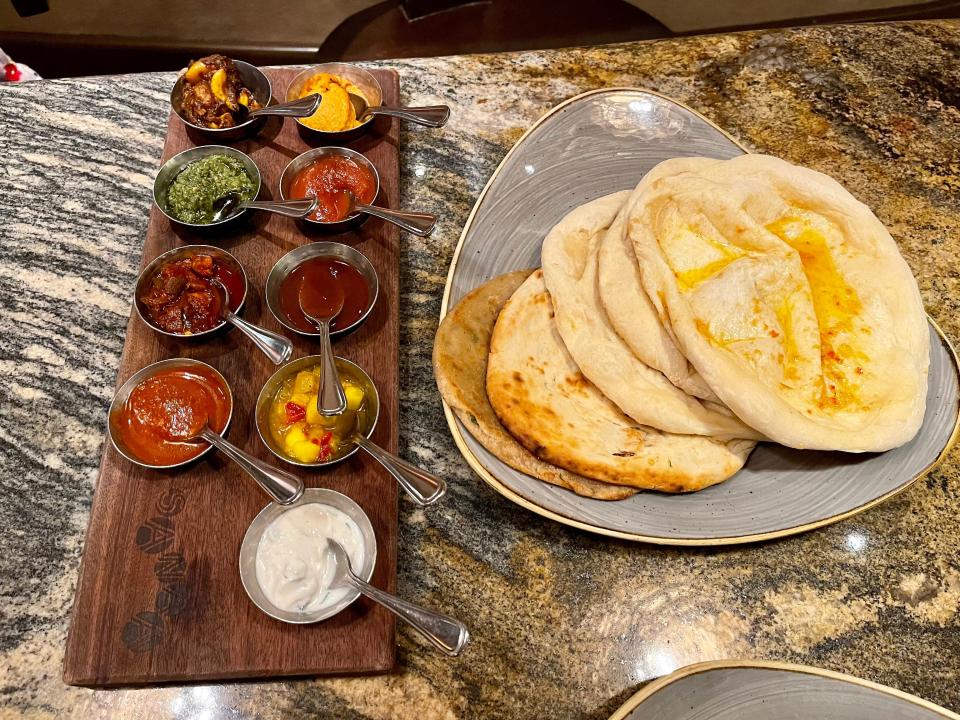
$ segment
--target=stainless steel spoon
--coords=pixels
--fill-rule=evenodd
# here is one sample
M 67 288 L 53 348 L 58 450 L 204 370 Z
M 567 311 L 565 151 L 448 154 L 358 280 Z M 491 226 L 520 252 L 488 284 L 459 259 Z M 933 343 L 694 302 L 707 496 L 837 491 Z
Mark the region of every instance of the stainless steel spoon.
M 213 212 L 212 223 L 220 222 L 245 209 L 251 209 L 262 210 L 289 217 L 300 218 L 310 214 L 316 209 L 318 202 L 315 197 L 297 200 L 269 201 L 243 200 L 240 191 L 232 190 L 215 199 L 211 206 Z
M 396 225 L 420 237 L 425 237 L 431 234 L 436 224 L 437 218 L 434 214 L 426 213 L 405 212 L 385 209 L 377 206 L 359 203 L 357 198 L 351 190 L 343 190 L 344 195 L 349 199 L 349 208 L 346 214 L 348 216 L 358 212 L 374 216 Z
M 178 441 L 181 442 L 193 442 L 197 440 L 204 440 L 218 449 L 239 465 L 273 500 L 284 505 L 292 503 L 299 499 L 305 489 L 302 480 L 288 472 L 271 466 L 237 447 L 212 430 L 204 420 L 203 427 L 198 431 Z
M 347 408 L 346 396 L 341 384 L 332 349 L 330 333 L 330 323 L 341 313 L 344 303 L 344 296 L 340 287 L 334 283 L 327 288 L 319 288 L 302 281 L 298 296 L 300 308 L 307 320 L 315 326 L 320 333 L 321 351 L 321 368 L 320 387 L 317 397 L 317 410 L 323 417 L 330 417 L 342 414 Z
M 359 431 L 359 415 L 355 420 L 351 435 L 344 441 L 355 444 L 380 463 L 403 488 L 417 505 L 427 506 L 436 502 L 446 494 L 447 484 L 443 479 L 406 461 L 375 444 Z
M 362 121 L 367 115 L 384 115 L 396 117 L 429 127 L 436 128 L 442 127 L 449 120 L 450 108 L 446 105 L 411 107 L 399 106 L 395 107 L 385 106 L 377 106 L 371 107 L 363 97 L 352 93 L 348 95 L 356 113 L 357 120 Z
M 276 116 L 300 118 L 311 116 L 316 112 L 322 99 L 320 94 L 314 93 L 295 100 L 273 105 L 266 106 L 248 113 L 244 121 L 260 116 L 276 115 Z
M 233 325 L 250 338 L 259 349 L 264 352 L 274 364 L 281 365 L 289 359 L 293 351 L 293 344 L 288 338 L 251 323 L 237 316 L 230 308 L 230 293 L 226 286 L 217 277 L 211 277 L 209 281 L 221 291 L 224 297 L 222 317 Z
M 328 538 L 327 542 L 335 561 L 335 574 L 330 584 L 331 588 L 351 587 L 386 608 L 418 630 L 430 643 L 449 656 L 458 656 L 470 641 L 470 635 L 468 628 L 458 620 L 443 614 L 429 610 L 374 587 L 358 578 L 351 568 L 349 558 L 343 547 L 333 539 Z

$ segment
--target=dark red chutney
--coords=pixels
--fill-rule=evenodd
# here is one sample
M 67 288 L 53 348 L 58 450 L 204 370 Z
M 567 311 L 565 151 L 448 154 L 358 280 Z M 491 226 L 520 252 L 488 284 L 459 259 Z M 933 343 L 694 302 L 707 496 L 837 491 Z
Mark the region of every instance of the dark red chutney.
M 330 306 L 337 307 L 342 296 L 343 306 L 339 313 L 331 323 L 331 332 L 351 326 L 361 318 L 366 310 L 370 296 L 370 290 L 364 277 L 358 269 L 346 262 L 335 258 L 318 257 L 307 260 L 296 267 L 281 283 L 279 298 L 281 310 L 292 326 L 305 332 L 317 332 L 316 327 L 305 317 L 301 307 L 301 289 L 307 284 L 302 298 L 316 307 L 311 312 L 315 317 L 326 313 Z

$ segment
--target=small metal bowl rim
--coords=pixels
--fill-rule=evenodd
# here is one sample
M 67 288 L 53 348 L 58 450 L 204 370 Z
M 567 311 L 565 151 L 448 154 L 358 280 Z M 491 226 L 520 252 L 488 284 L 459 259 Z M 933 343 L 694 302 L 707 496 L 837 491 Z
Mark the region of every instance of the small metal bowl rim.
M 171 109 L 184 125 L 199 131 L 213 135 L 221 133 L 234 133 L 245 130 L 260 119 L 256 117 L 250 118 L 242 123 L 226 128 L 211 128 L 194 124 L 188 121 L 181 113 L 181 109 L 177 107 L 174 98 L 177 88 L 185 82 L 184 73 L 178 76 L 171 91 L 169 100 Z M 268 76 L 258 67 L 244 61 L 231 59 L 235 66 L 242 67 L 245 71 L 260 77 L 267 87 L 267 100 L 264 108 L 272 102 L 273 92 L 272 84 Z
M 339 602 L 313 614 L 285 611 L 271 604 L 258 581 L 256 570 L 256 557 L 263 534 L 273 521 L 289 510 L 308 504 L 326 504 L 337 507 L 328 502 L 334 495 L 337 501 L 354 508 L 362 522 L 352 515 L 351 519 L 357 522 L 365 539 L 369 536 L 372 540 L 369 546 L 365 546 L 365 568 L 359 572 L 354 571 L 360 579 L 369 582 L 376 567 L 377 553 L 377 543 L 376 534 L 368 515 L 358 503 L 345 494 L 326 488 L 305 488 L 301 498 L 288 506 L 272 502 L 263 508 L 252 521 L 244 535 L 238 557 L 238 566 L 242 584 L 249 599 L 256 607 L 270 617 L 289 624 L 301 625 L 324 621 L 343 611 L 359 598 L 361 594 L 358 590 L 351 589 Z M 251 554 L 252 576 L 244 572 L 244 561 L 245 553 Z M 256 601 L 247 580 L 257 588 L 267 606 Z M 256 540 L 256 546 L 251 548 L 254 541 L 252 534 L 257 523 L 264 525 Z M 275 514 L 268 523 L 265 517 Z
M 278 182 L 281 200 L 294 199 L 296 198 L 287 198 L 284 192 L 284 180 L 294 165 L 318 158 L 333 155 L 338 155 L 347 157 L 357 161 L 372 172 L 375 182 L 375 194 L 371 202 L 375 202 L 380 193 L 381 183 L 379 173 L 375 165 L 361 153 L 349 148 L 337 146 L 324 146 L 309 150 L 293 158 L 285 167 Z M 363 213 L 355 212 L 339 220 L 331 221 L 324 221 L 314 220 L 308 217 L 301 218 L 302 222 L 325 228 L 333 228 L 347 224 L 361 217 Z
M 226 437 L 232 422 L 235 403 L 231 387 L 224 376 L 217 369 L 205 362 L 191 358 L 178 357 L 157 361 L 138 370 L 125 381 L 115 393 L 108 410 L 108 435 L 113 446 L 122 457 L 140 467 L 156 470 L 168 470 L 178 468 L 197 461 L 214 450 L 214 446 L 209 444 L 197 455 L 181 462 L 167 465 L 148 464 L 125 452 L 117 438 L 113 419 L 128 399 L 133 389 L 146 380 L 157 375 L 160 370 L 167 368 L 187 368 L 201 366 L 210 370 L 218 377 L 226 391 L 229 402 L 229 411 L 225 425 L 220 435 Z
M 283 372 L 283 378 L 296 373 L 305 367 L 322 363 L 322 355 L 309 355 L 287 363 L 274 372 L 267 380 L 261 389 L 254 407 L 254 420 L 261 440 L 271 453 L 279 459 L 291 465 L 307 468 L 319 468 L 331 466 L 344 461 L 359 451 L 359 446 L 355 444 L 349 452 L 335 459 L 310 463 L 299 462 L 288 457 L 274 448 L 272 443 L 267 439 L 269 435 L 269 427 L 266 428 L 266 436 L 260 420 L 262 408 L 273 401 L 272 397 L 265 394 L 268 387 L 273 384 L 275 379 Z M 335 361 L 343 362 L 367 380 L 367 384 L 373 391 L 376 402 L 376 412 L 364 436 L 369 439 L 375 430 L 380 416 L 380 400 L 379 391 L 372 379 L 358 364 L 339 356 L 335 356 Z
M 258 196 L 262 187 L 262 175 L 255 161 L 249 155 L 235 148 L 224 145 L 199 145 L 184 150 L 171 157 L 161 165 L 154 182 L 153 197 L 155 205 L 170 222 L 183 227 L 202 230 L 217 227 L 236 220 L 247 214 L 250 209 L 244 209 L 218 221 L 210 223 L 189 223 L 178 219 L 169 214 L 160 199 L 159 179 L 165 167 L 185 155 L 191 154 L 196 155 L 198 159 L 221 152 L 249 162 L 244 162 L 245 167 L 248 171 L 251 165 L 256 171 L 255 179 L 256 187 L 253 198 Z M 163 189 L 168 190 L 170 185 L 183 170 L 195 160 L 191 160 L 185 164 Z
M 141 320 L 149 327 L 157 333 L 170 337 L 187 340 L 192 340 L 204 337 L 221 329 L 228 324 L 228 320 L 223 320 L 215 326 L 207 330 L 189 334 L 175 333 L 163 330 L 148 318 L 140 306 L 139 293 L 142 284 L 166 262 L 181 254 L 185 256 L 208 253 L 212 255 L 220 254 L 227 257 L 239 270 L 244 282 L 244 292 L 239 304 L 234 312 L 239 313 L 242 309 L 249 293 L 249 283 L 245 269 L 235 256 L 221 248 L 209 245 L 187 245 L 168 250 L 150 261 L 141 273 L 136 283 L 133 304 Z
M 321 337 L 321 333 L 304 331 L 287 322 L 286 316 L 281 312 L 279 307 L 275 309 L 272 295 L 268 290 L 271 278 L 275 273 L 279 274 L 279 265 L 290 255 L 299 251 L 305 254 L 304 258 L 287 273 L 282 276 L 277 282 L 278 288 L 297 267 L 312 259 L 328 257 L 343 260 L 359 271 L 366 280 L 367 275 L 353 263 L 337 255 L 327 254 L 329 246 L 335 246 L 344 248 L 363 257 L 370 269 L 374 281 L 372 290 L 365 310 L 359 318 L 348 326 L 331 331 L 331 335 L 335 336 L 346 333 L 356 328 L 364 322 L 370 314 L 375 306 L 379 296 L 379 276 L 372 262 L 363 253 L 348 245 L 332 241 L 317 241 L 291 250 L 279 259 L 271 269 L 265 282 L 264 297 L 267 306 L 274 318 L 287 329 L 304 337 L 317 338 Z M 303 249 L 308 247 L 309 251 Z M 315 249 L 316 253 L 311 252 Z
M 355 72 L 376 89 L 380 97 L 380 104 L 382 104 L 383 91 L 382 86 L 373 74 L 367 70 L 353 63 L 331 62 L 322 63 L 306 68 L 295 75 L 288 85 L 284 95 L 285 101 L 299 99 L 291 96 L 293 89 L 300 83 L 312 76 L 325 72 L 329 74 L 341 77 L 337 72 L 329 72 L 325 69 L 335 66 L 348 68 L 350 72 Z M 354 128 L 332 131 L 313 128 L 303 123 L 301 118 L 295 118 L 298 125 L 320 138 L 328 138 L 332 139 L 347 133 L 353 133 L 358 131 L 365 132 L 375 120 L 377 116 L 372 115 Z M 363 98 L 369 105 L 369 99 Z

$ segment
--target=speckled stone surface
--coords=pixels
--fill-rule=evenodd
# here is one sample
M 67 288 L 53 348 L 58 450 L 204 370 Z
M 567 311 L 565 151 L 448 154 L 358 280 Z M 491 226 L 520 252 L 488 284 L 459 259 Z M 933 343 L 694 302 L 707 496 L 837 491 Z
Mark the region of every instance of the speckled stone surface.
M 173 73 L 36 83 L 0 89 L 0 684 L 0 717 L 76 718 L 604 718 L 643 682 L 690 662 L 736 656 L 782 659 L 856 674 L 960 710 L 960 506 L 956 452 L 941 468 L 898 498 L 851 520 L 792 539 L 725 550 L 671 550 L 608 540 L 548 522 L 504 500 L 470 472 L 448 434 L 428 363 L 445 275 L 459 232 L 480 189 L 515 139 L 549 107 L 581 90 L 614 85 L 644 86 L 666 93 L 703 112 L 747 145 L 824 171 L 839 179 L 889 226 L 918 278 L 927 308 L 954 341 L 960 338 L 960 23 L 836 27 L 717 36 L 564 51 L 384 62 L 400 70 L 406 102 L 451 104 L 454 118 L 444 131 L 403 131 L 402 203 L 438 212 L 444 219 L 428 241 L 405 236 L 402 256 L 401 443 L 405 454 L 443 473 L 452 485 L 448 499 L 425 512 L 402 502 L 399 591 L 469 621 L 475 641 L 461 659 L 443 659 L 401 626 L 398 670 L 392 676 L 98 691 L 64 686 L 60 677 L 64 643 L 102 440 L 105 410 L 112 393 L 166 120 L 166 97 Z

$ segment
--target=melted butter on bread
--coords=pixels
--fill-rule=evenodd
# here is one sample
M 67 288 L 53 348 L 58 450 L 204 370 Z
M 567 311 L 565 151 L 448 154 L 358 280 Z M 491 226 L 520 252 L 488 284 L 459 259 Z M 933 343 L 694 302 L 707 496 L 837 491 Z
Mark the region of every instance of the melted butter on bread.
M 777 333 L 774 337 L 779 338 L 783 352 L 781 363 L 783 370 L 783 377 L 782 384 L 787 387 L 791 387 L 793 383 L 799 379 L 799 374 L 797 368 L 800 357 L 800 352 L 796 342 L 796 338 L 793 328 L 793 318 L 792 297 L 788 295 L 775 307 L 774 312 L 780 327 L 779 331 L 772 330 L 770 334 Z
M 837 410 L 859 403 L 859 377 L 862 373 L 862 361 L 868 358 L 851 343 L 861 326 L 856 321 L 863 307 L 857 293 L 846 281 L 836 265 L 826 234 L 831 229 L 823 227 L 824 221 L 801 211 L 783 217 L 767 225 L 766 229 L 775 235 L 797 252 L 809 287 L 820 330 L 821 387 L 817 389 L 817 404 L 824 410 Z M 789 331 L 785 329 L 785 377 L 788 373 L 791 353 L 786 348 Z
M 675 274 L 682 292 L 687 292 L 720 273 L 729 265 L 746 254 L 742 249 L 723 240 L 690 223 L 677 228 L 662 241 L 667 260 Z

